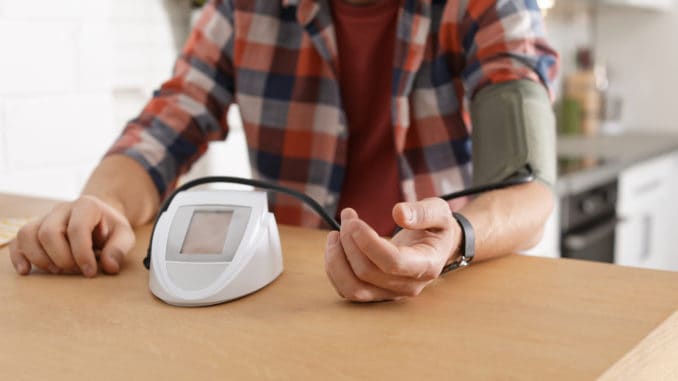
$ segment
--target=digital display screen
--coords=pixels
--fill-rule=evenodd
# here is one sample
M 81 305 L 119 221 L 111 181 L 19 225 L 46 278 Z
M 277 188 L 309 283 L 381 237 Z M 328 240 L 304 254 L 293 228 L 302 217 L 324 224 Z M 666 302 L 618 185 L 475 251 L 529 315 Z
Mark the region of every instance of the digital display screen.
M 212 254 L 217 255 L 222 253 L 233 215 L 233 211 L 195 211 L 192 216 L 180 252 L 182 254 Z

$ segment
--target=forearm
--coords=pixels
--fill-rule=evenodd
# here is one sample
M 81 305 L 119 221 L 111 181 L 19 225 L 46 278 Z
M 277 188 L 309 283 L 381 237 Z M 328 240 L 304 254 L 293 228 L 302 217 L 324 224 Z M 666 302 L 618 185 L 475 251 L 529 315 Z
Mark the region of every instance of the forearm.
M 147 223 L 156 215 L 160 200 L 157 190 L 145 169 L 133 159 L 123 155 L 111 155 L 104 158 L 93 172 L 81 194 L 94 196 L 109 204 L 124 214 L 132 226 L 139 226 Z
M 512 253 L 533 247 L 540 239 L 544 225 L 550 214 L 554 204 L 552 188 L 556 178 L 555 157 L 555 122 L 548 94 L 540 84 L 528 81 L 513 81 L 489 86 L 478 93 L 472 104 L 474 185 L 482 185 L 505 181 L 529 164 L 538 180 L 531 183 L 486 193 L 477 197 L 460 211 L 474 224 L 476 234 L 476 255 L 479 260 Z
M 120 136 L 107 152 L 107 156 L 93 174 L 83 193 L 96 195 L 106 199 L 120 209 L 134 226 L 148 223 L 155 215 L 161 198 L 171 192 L 176 183 L 177 178 L 189 170 L 192 165 L 207 150 L 208 142 L 225 138 L 228 131 L 226 113 L 232 101 L 235 81 L 232 60 L 232 44 L 235 28 L 232 23 L 233 14 L 232 3 L 223 1 L 210 1 L 204 8 L 175 65 L 172 77 L 160 87 L 138 117 L 128 123 Z
M 530 183 L 490 192 L 480 195 L 463 208 L 460 213 L 467 217 L 474 227 L 476 238 L 475 261 L 484 260 L 513 253 L 530 248 L 537 244 L 543 232 L 543 228 L 553 208 L 554 198 L 552 191 L 540 181 L 534 181 Z

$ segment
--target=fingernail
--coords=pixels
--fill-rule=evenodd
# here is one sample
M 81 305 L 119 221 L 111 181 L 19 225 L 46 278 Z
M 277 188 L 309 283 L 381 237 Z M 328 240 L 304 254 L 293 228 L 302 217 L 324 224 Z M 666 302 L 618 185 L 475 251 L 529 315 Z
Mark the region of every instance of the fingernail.
M 49 271 L 53 274 L 55 274 L 59 273 L 60 269 L 53 264 L 50 264 L 48 267 Z
M 115 251 L 111 253 L 110 261 L 112 264 L 111 263 L 112 268 L 108 269 L 110 270 L 112 274 L 116 274 L 121 271 L 120 270 L 120 266 L 122 266 L 122 259 L 123 255 L 121 252 Z
M 83 274 L 88 277 L 90 277 L 94 276 L 94 267 L 88 264 L 82 267 Z
M 415 216 L 414 210 L 410 207 L 406 206 L 403 208 L 404 215 L 407 222 L 414 222 Z
M 17 263 L 16 269 L 18 273 L 23 275 L 23 274 L 27 273 L 27 267 L 25 263 L 19 263 L 18 265 Z
M 122 263 L 124 255 L 122 252 L 115 250 L 113 250 L 110 255 L 110 257 L 119 267 Z

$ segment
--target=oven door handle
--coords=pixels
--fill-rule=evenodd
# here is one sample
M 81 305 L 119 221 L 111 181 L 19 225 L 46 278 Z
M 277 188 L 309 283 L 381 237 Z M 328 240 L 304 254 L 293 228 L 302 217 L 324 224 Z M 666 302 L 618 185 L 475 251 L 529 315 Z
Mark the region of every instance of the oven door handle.
M 564 240 L 564 246 L 569 251 L 579 251 L 591 245 L 591 243 L 598 241 L 613 232 L 619 221 L 616 217 L 598 225 L 584 233 L 576 234 L 566 234 Z

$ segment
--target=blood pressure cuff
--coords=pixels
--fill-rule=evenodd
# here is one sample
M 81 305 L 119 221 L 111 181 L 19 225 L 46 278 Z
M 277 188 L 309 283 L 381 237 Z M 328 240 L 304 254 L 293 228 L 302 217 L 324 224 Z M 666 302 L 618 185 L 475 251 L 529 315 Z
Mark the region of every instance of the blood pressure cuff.
M 474 178 L 473 185 L 483 185 L 502 181 L 516 174 L 528 164 L 532 167 L 536 178 L 553 188 L 556 178 L 556 161 L 555 118 L 547 90 L 540 84 L 526 79 L 488 86 L 477 93 L 471 104 L 471 114 L 473 125 L 472 135 Z

